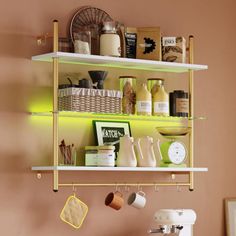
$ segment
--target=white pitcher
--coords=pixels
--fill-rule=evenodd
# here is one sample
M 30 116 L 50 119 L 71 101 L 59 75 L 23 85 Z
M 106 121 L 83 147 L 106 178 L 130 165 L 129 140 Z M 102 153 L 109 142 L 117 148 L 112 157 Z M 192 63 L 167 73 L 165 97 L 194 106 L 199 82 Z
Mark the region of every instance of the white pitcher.
M 136 156 L 134 150 L 134 141 L 133 137 L 129 137 L 128 135 L 124 135 L 123 137 L 120 137 L 120 147 L 117 159 L 117 163 L 116 161 L 118 167 L 136 167 L 137 165 L 137 161 Z
M 138 138 L 135 143 L 138 153 L 138 166 L 143 167 L 156 167 L 156 160 L 153 148 L 153 138 L 148 136 L 143 136 L 145 137 Z

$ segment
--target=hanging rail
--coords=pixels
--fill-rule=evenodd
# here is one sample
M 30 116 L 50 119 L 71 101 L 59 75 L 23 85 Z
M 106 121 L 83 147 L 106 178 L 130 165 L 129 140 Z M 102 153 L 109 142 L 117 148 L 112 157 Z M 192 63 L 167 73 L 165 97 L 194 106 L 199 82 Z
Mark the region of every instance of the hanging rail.
M 158 187 L 165 186 L 190 186 L 191 184 L 187 182 L 182 182 L 164 183 L 157 183 L 153 182 L 155 183 L 59 183 L 58 186 L 61 187 L 71 187 L 75 186 L 80 187 L 108 187 L 112 186 L 123 187 L 121 186 L 128 187 L 145 187 L 154 186 Z

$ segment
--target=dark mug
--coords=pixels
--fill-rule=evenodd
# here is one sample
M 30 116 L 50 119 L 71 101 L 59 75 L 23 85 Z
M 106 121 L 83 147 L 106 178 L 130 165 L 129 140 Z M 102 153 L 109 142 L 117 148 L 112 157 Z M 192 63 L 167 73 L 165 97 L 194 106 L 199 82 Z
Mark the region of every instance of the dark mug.
M 91 84 L 90 80 L 86 79 L 83 79 L 79 80 L 79 87 L 82 88 L 91 88 Z

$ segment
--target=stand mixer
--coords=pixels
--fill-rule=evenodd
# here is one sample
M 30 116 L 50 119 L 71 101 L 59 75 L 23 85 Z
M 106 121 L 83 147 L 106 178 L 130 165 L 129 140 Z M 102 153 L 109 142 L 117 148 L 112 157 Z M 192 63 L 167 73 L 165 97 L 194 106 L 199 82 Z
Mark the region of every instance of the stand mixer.
M 149 230 L 148 233 L 152 234 L 153 233 L 157 233 L 162 234 L 166 236 L 193 236 L 193 224 L 195 223 L 196 219 L 196 214 L 193 210 L 189 209 L 160 209 L 155 213 L 154 218 L 158 225 L 158 228 Z

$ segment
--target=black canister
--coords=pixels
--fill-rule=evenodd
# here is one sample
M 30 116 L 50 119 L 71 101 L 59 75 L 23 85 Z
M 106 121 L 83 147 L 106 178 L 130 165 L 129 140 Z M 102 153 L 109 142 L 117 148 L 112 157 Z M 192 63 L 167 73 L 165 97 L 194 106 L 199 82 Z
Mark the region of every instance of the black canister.
M 182 90 L 175 90 L 175 91 L 169 94 L 170 104 L 170 116 L 187 117 L 188 117 L 189 111 L 189 102 L 188 93 L 187 93 Z

